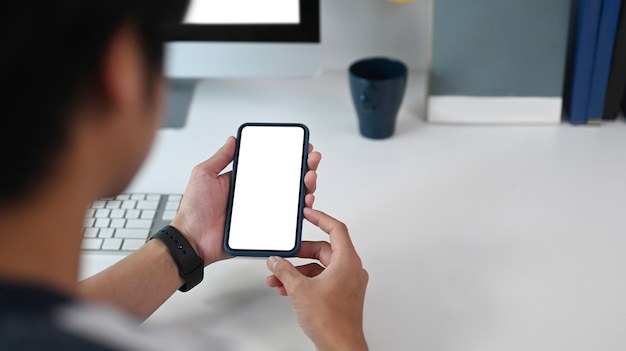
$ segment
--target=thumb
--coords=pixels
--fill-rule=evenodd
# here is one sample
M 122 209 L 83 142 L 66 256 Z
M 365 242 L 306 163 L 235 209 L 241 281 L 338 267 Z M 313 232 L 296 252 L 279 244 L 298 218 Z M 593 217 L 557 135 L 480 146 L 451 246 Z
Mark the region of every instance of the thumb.
M 267 265 L 270 270 L 280 281 L 288 291 L 294 282 L 302 278 L 301 274 L 298 271 L 291 262 L 281 257 L 276 256 L 272 256 L 267 260 Z
M 214 154 L 208 160 L 204 161 L 203 166 L 210 171 L 214 173 L 219 173 L 233 160 L 235 151 L 236 139 L 232 136 L 227 139 L 225 144 Z

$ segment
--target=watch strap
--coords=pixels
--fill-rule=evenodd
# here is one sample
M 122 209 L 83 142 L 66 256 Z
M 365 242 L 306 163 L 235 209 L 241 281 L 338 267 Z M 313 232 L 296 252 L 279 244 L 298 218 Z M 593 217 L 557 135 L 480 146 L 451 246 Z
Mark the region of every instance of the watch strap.
M 183 279 L 185 283 L 178 289 L 183 292 L 188 291 L 203 280 L 204 267 L 204 263 L 201 257 L 199 257 L 191 245 L 183 235 L 173 226 L 167 225 L 157 232 L 151 235 L 150 240 L 156 238 L 163 242 L 168 249 L 170 254 L 178 267 L 179 274 Z

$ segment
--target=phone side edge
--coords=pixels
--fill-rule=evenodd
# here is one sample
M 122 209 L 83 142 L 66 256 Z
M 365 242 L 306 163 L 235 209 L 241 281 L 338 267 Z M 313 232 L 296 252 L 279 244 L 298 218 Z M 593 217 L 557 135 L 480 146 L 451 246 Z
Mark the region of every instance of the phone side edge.
M 228 201 L 225 219 L 223 238 L 223 249 L 228 255 L 232 256 L 236 256 L 237 252 L 230 248 L 228 244 L 230 233 L 230 227 L 232 214 L 232 210 L 234 194 L 234 190 L 236 179 L 237 170 L 241 136 L 243 129 L 249 124 L 245 123 L 238 128 L 237 133 L 237 137 L 232 169 L 229 190 Z

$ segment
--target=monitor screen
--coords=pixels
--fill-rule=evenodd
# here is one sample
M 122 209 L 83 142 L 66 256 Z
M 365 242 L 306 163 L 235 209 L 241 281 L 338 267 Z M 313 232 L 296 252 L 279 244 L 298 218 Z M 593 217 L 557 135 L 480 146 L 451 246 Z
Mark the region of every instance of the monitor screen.
M 291 78 L 298 77 L 309 78 L 317 75 L 321 70 L 320 9 L 320 0 L 190 0 L 189 5 L 184 14 L 177 14 L 178 18 L 171 18 L 162 24 L 166 40 L 165 53 L 165 75 L 170 80 L 165 123 L 167 127 L 183 127 L 185 122 L 187 111 L 196 82 L 202 79 L 227 78 Z
M 188 8 L 182 19 L 173 19 L 164 25 L 166 38 L 168 42 L 208 42 L 283 42 L 306 43 L 320 43 L 320 0 L 191 0 Z
M 213 24 L 300 24 L 300 19 L 299 0 L 266 0 L 262 1 L 256 0 L 192 0 L 183 21 L 184 24 Z

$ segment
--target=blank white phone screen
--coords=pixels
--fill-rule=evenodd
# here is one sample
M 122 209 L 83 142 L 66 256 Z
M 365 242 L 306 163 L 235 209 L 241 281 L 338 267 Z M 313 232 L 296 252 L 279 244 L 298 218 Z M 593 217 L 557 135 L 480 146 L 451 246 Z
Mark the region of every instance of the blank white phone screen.
M 295 249 L 303 166 L 303 153 L 308 151 L 308 145 L 304 145 L 305 141 L 305 130 L 300 126 L 245 126 L 241 132 L 238 159 L 236 168 L 228 243 L 229 248 L 236 250 L 289 251 Z

